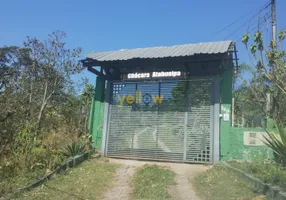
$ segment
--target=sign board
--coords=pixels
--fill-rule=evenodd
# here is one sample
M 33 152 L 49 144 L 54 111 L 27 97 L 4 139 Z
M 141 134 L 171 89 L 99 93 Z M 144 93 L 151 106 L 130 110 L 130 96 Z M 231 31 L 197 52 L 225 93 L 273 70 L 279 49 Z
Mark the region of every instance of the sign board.
M 224 115 L 223 113 L 223 120 L 226 121 L 230 121 L 230 117 L 229 113 L 225 113 Z
M 269 138 L 268 134 L 265 132 L 259 132 L 245 131 L 244 134 L 244 145 L 249 146 L 263 146 L 265 145 L 263 141 L 265 141 L 265 140 L 264 136 L 268 138 Z
M 142 72 L 129 73 L 122 76 L 122 79 L 125 80 L 142 80 L 165 79 L 170 79 L 185 78 L 185 73 L 180 71 L 162 71 L 158 72 Z

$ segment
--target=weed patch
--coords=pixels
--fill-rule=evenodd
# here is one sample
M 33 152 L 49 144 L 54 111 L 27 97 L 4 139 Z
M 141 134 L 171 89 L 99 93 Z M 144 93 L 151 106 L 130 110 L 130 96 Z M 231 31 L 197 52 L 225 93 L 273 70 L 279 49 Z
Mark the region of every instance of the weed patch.
M 268 183 L 279 186 L 282 188 L 286 188 L 286 168 L 278 165 L 274 163 L 250 162 L 240 162 L 230 161 L 229 164 L 250 174 L 262 180 L 263 182 Z
M 222 166 L 214 166 L 213 168 L 207 171 L 196 176 L 192 181 L 197 194 L 199 196 L 204 200 L 223 200 L 221 199 L 230 200 L 262 200 L 266 198 L 252 192 L 251 186 L 235 174 Z
M 156 165 L 146 165 L 141 168 L 138 169 L 132 178 L 131 182 L 133 187 L 133 191 L 132 195 L 133 199 L 153 199 L 167 199 L 171 198 L 170 194 L 168 192 L 168 186 L 174 183 L 173 179 L 174 179 L 175 174 L 171 170 L 164 168 L 162 168 Z
M 3 166 L 2 169 L 0 171 L 0 197 L 7 194 L 12 192 L 15 190 L 22 188 L 26 185 L 30 184 L 38 178 L 43 177 L 45 173 L 45 171 L 43 170 L 37 170 L 33 172 L 30 172 L 18 171 L 16 175 L 15 172 L 12 176 L 11 174 L 11 170 L 9 169 L 5 169 Z
M 118 166 L 117 164 L 109 163 L 105 162 L 101 160 L 94 160 L 88 161 L 66 172 L 66 174 L 58 175 L 51 180 L 40 187 L 33 190 L 25 193 L 20 196 L 19 199 L 27 200 L 38 199 L 52 199 L 56 200 L 65 199 L 96 199 L 100 198 L 103 193 L 108 189 L 111 184 L 117 168 Z

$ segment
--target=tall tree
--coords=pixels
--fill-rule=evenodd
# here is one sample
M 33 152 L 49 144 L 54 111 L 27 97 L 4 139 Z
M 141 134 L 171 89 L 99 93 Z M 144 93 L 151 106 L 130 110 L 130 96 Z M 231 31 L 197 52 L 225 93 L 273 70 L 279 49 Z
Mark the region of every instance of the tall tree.
M 33 61 L 29 71 L 30 91 L 30 103 L 39 103 L 39 107 L 37 119 L 36 124 L 36 130 L 40 130 L 43 115 L 47 106 L 52 102 L 54 97 L 70 89 L 71 84 L 70 75 L 77 73 L 81 70 L 81 66 L 78 60 L 81 52 L 81 48 L 71 49 L 66 48 L 63 40 L 66 36 L 65 32 L 57 31 L 50 34 L 48 40 L 41 41 L 35 38 L 28 38 L 24 44 L 26 48 L 30 49 L 30 55 Z M 40 99 L 36 99 L 39 97 L 35 93 L 39 94 L 40 92 L 41 96 Z
M 261 31 L 256 32 L 253 37 L 253 44 L 249 45 L 250 35 L 246 34 L 243 36 L 242 41 L 246 46 L 247 49 L 249 50 L 250 58 L 255 69 L 253 72 L 253 77 L 248 87 L 251 90 L 254 102 L 261 104 L 263 109 L 267 115 L 273 118 L 278 121 L 282 121 L 286 122 L 286 108 L 285 104 L 286 96 L 286 66 L 285 62 L 286 58 L 285 51 L 283 47 L 283 43 L 285 43 L 286 30 L 282 30 L 278 35 L 278 42 L 272 40 L 268 45 L 266 45 Z M 270 94 L 271 100 L 270 102 L 267 94 Z
M 1 126 L 0 135 L 0 154 L 4 150 L 6 146 L 12 142 L 17 129 L 21 126 L 21 122 L 25 119 L 26 107 L 25 101 L 26 99 L 25 93 L 21 85 L 23 78 L 22 73 L 27 65 L 30 63 L 29 51 L 26 49 L 14 46 L 9 47 L 5 46 L 0 49 L 0 108 L 0 128 Z M 17 121 L 17 123 L 14 122 Z

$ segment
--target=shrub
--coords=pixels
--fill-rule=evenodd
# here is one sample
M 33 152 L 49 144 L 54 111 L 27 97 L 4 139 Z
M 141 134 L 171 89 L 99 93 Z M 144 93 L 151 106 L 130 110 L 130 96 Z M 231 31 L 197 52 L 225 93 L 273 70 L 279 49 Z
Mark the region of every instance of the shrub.
M 65 127 L 63 127 L 57 130 L 47 133 L 45 133 L 44 137 L 42 140 L 42 146 L 49 149 L 60 149 L 64 146 L 71 143 L 72 142 L 78 140 L 77 134 L 75 133 L 68 133 L 65 129 Z
M 85 151 L 85 144 L 83 144 L 80 142 L 72 142 L 72 143 L 68 145 L 63 149 L 62 154 L 64 156 L 70 158 L 68 157 L 73 157 L 77 155 L 83 154 Z
M 265 144 L 273 150 L 274 154 L 274 158 L 276 162 L 285 166 L 286 164 L 286 133 L 284 127 L 275 122 L 274 123 L 278 134 L 277 134 L 273 132 L 267 132 L 267 133 L 269 137 L 270 138 L 264 137 L 266 141 Z
M 61 165 L 64 160 L 64 156 L 62 155 L 61 150 L 54 149 L 38 148 L 33 148 L 32 153 L 32 157 L 31 155 L 32 161 L 31 170 L 42 169 L 47 169 L 52 170 Z
M 286 168 L 273 162 L 271 163 L 267 163 L 258 161 L 250 162 L 239 162 L 232 161 L 230 164 L 248 173 L 252 174 L 256 177 L 262 180 L 263 182 L 268 183 L 275 185 L 277 185 L 283 188 L 286 188 Z

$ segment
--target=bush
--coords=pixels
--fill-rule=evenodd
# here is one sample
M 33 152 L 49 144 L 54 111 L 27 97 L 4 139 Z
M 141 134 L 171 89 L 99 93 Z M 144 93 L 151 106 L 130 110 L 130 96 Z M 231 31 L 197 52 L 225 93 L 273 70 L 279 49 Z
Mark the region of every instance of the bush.
M 263 182 L 268 183 L 275 185 L 281 186 L 282 188 L 286 188 L 286 168 L 279 165 L 275 163 L 267 163 L 258 161 L 252 162 L 239 162 L 232 161 L 230 164 L 248 173 L 252 174 L 256 177 L 262 180 Z
M 276 133 L 272 132 L 267 132 L 267 133 L 269 137 L 270 138 L 264 137 L 266 141 L 265 144 L 273 150 L 274 154 L 274 158 L 276 162 L 285 166 L 286 166 L 286 133 L 285 128 L 278 124 L 279 123 L 274 122 L 278 135 Z
M 62 155 L 60 150 L 55 149 L 37 148 L 33 148 L 32 152 L 31 161 L 32 164 L 30 168 L 32 169 L 30 170 L 45 169 L 54 170 L 54 169 L 62 164 L 64 160 L 64 156 Z
M 62 164 L 66 158 L 80 154 L 81 154 L 91 149 L 91 137 L 86 135 L 80 138 L 78 131 L 70 132 L 67 131 L 67 126 L 64 124 L 59 128 L 49 131 L 42 129 L 36 133 L 34 124 L 30 123 L 26 123 L 16 132 L 12 142 L 9 146 L 9 151 L 5 152 L 5 155 L 1 154 L 0 159 L 0 196 L 4 195 L 13 191 L 14 189 L 21 188 L 39 178 L 43 177 L 45 173 L 53 170 Z
M 16 189 L 17 189 L 21 188 L 30 183 L 31 183 L 37 179 L 42 177 L 45 173 L 45 171 L 43 170 L 26 170 L 22 169 L 20 165 L 12 159 L 5 159 L 5 161 L 1 160 L 0 173 L 0 198 L 1 200 L 1 196 L 12 192 Z
M 85 151 L 85 144 L 83 144 L 79 142 L 72 142 L 72 143 L 66 146 L 62 152 L 62 155 L 69 158 L 74 156 L 83 154 Z

